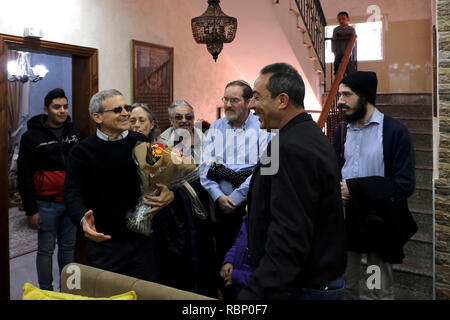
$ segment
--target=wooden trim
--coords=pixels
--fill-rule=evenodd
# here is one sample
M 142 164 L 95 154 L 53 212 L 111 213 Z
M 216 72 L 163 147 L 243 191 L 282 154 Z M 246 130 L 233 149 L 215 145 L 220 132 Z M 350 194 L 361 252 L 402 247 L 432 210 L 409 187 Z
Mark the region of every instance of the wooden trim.
M 357 36 L 354 34 L 348 44 L 343 58 L 342 59 L 335 78 L 327 97 L 326 101 L 323 108 L 318 120 L 318 124 L 321 129 L 323 129 L 330 110 L 333 102 L 336 97 L 339 88 L 339 84 L 342 79 L 348 64 Z
M 174 92 L 174 48 L 166 46 L 151 43 L 135 40 L 133 38 L 131 48 L 131 61 L 132 69 L 131 81 L 132 87 L 132 103 L 141 102 L 147 102 L 145 101 L 136 101 L 137 97 L 138 86 L 137 79 L 138 75 L 136 63 L 136 48 L 137 46 L 150 48 L 163 49 L 167 51 L 169 56 L 169 92 L 168 103 L 167 107 L 169 107 L 173 100 Z M 164 123 L 169 123 L 170 121 L 167 113 L 162 116 L 157 114 L 156 116 L 158 120 L 159 124 L 159 129 L 165 130 Z
M 136 69 L 135 61 L 135 57 L 134 55 L 136 51 L 136 46 L 144 46 L 158 48 L 167 49 L 170 53 L 170 91 L 170 101 L 173 101 L 174 73 L 174 48 L 166 46 L 145 42 L 132 39 L 132 51 L 131 55 L 132 63 L 131 81 L 132 85 L 132 102 L 135 103 L 135 100 L 137 87 L 135 83 L 135 67 Z
M 92 48 L 73 45 L 54 42 L 41 40 L 34 38 L 26 38 L 22 37 L 3 34 L 0 34 L 4 41 L 9 47 L 14 48 L 21 48 L 29 50 L 37 50 L 41 52 L 46 52 L 54 54 L 57 53 L 62 53 L 80 56 L 90 57 L 90 56 L 99 50 Z
M 42 41 L 39 39 L 0 34 L 0 191 L 0 295 L 0 300 L 8 300 L 10 296 L 9 255 L 9 199 L 8 190 L 9 186 L 8 173 L 8 142 L 7 119 L 7 88 L 8 84 L 6 67 L 7 63 L 7 53 L 9 49 L 13 49 L 32 50 L 52 54 L 64 54 L 72 56 L 72 63 L 73 71 L 72 96 L 73 100 L 72 113 L 74 123 L 81 128 L 83 138 L 95 131 L 95 125 L 89 118 L 88 107 L 91 96 L 98 92 L 98 49 L 46 41 Z M 76 252 L 76 256 L 83 256 L 80 252 Z
M 7 106 L 7 93 L 8 87 L 7 72 L 0 72 L 0 156 L 0 229 L 0 300 L 8 300 L 10 296 L 9 259 L 9 204 L 8 155 L 8 139 Z M 2 36 L 0 34 L 0 68 L 4 68 L 7 64 L 8 48 L 4 41 Z

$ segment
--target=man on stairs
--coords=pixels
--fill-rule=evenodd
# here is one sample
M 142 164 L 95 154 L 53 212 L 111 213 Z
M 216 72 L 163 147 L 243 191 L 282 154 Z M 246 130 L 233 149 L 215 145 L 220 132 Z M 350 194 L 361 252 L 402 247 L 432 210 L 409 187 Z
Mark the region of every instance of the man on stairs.
M 370 277 L 368 286 L 369 298 L 378 299 L 394 299 L 394 284 L 392 264 L 401 263 L 404 258 L 403 247 L 408 240 L 417 230 L 417 226 L 408 207 L 407 199 L 415 190 L 413 145 L 407 128 L 400 122 L 381 113 L 375 106 L 377 83 L 377 73 L 358 71 L 350 74 L 340 82 L 338 106 L 343 109 L 345 124 L 341 124 L 335 132 L 333 141 L 342 174 L 341 191 L 345 209 L 348 244 L 348 258 L 346 274 L 346 299 L 360 299 L 359 287 L 361 255 L 367 253 L 367 263 L 374 277 Z

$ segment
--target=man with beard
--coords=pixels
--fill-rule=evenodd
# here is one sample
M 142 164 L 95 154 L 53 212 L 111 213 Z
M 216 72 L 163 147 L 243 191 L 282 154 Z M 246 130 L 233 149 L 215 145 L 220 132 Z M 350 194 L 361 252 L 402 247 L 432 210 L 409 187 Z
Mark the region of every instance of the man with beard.
M 213 297 L 217 295 L 217 290 L 215 268 L 215 258 L 212 225 L 210 210 L 210 199 L 206 190 L 201 186 L 199 177 L 186 182 L 182 187 L 174 189 L 175 198 L 164 214 L 160 215 L 155 227 L 158 233 L 161 252 L 162 270 L 161 277 L 163 284 L 187 291 L 195 291 L 201 294 Z M 200 163 L 201 153 L 204 137 L 202 130 L 194 125 L 195 117 L 194 108 L 187 100 L 175 100 L 168 108 L 169 118 L 172 126 L 167 129 L 158 137 L 157 141 L 169 146 L 177 148 L 183 151 L 183 156 L 193 156 L 196 165 Z
M 217 120 L 210 126 L 202 152 L 202 171 L 200 179 L 202 185 L 209 193 L 215 205 L 215 214 L 216 218 L 215 233 L 217 260 L 217 276 L 222 265 L 224 257 L 235 241 L 240 229 L 245 211 L 246 202 L 250 179 L 253 169 L 262 153 L 266 149 L 268 137 L 267 133 L 260 130 L 258 118 L 249 111 L 249 103 L 252 96 L 252 89 L 249 84 L 241 80 L 231 81 L 226 85 L 223 98 L 225 117 Z M 226 291 L 222 290 L 225 299 L 232 298 L 234 294 L 233 287 Z
M 415 189 L 413 148 L 408 130 L 402 123 L 381 113 L 375 106 L 377 83 L 376 73 L 359 71 L 350 74 L 340 82 L 338 106 L 343 109 L 345 124 L 341 124 L 336 130 L 333 143 L 341 169 L 342 180 L 341 185 L 342 198 L 345 205 L 346 222 L 349 247 L 346 275 L 346 299 L 360 299 L 359 287 L 361 255 L 367 253 L 367 265 L 379 267 L 381 278 L 376 286 L 368 292 L 372 299 L 394 299 L 393 273 L 391 264 L 402 263 L 404 256 L 403 247 L 407 240 L 417 231 L 417 227 L 408 208 L 407 199 Z

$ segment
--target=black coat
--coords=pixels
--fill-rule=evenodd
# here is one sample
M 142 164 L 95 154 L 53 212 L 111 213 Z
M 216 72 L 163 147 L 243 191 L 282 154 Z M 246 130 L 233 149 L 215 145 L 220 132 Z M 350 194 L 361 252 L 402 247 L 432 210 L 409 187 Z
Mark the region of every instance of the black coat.
M 414 170 L 414 151 L 408 130 L 402 123 L 390 117 L 385 115 L 383 125 L 383 151 L 385 170 L 385 177 L 368 177 L 347 179 L 347 184 L 350 194 L 350 200 L 346 207 L 346 221 L 349 245 L 350 250 L 358 252 L 367 252 L 372 251 L 377 252 L 384 261 L 391 263 L 402 263 L 404 257 L 403 246 L 414 234 L 418 228 L 408 207 L 407 199 L 413 193 L 415 185 Z M 342 157 L 342 138 L 341 125 L 336 130 L 333 143 L 339 162 L 342 167 L 346 160 Z
M 281 129 L 279 135 L 279 169 L 275 175 L 261 175 L 262 164 L 258 163 L 252 178 L 248 197 L 249 209 L 249 252 L 256 268 L 248 280 L 248 286 L 239 294 L 240 299 L 282 299 L 290 288 L 315 288 L 344 274 L 346 265 L 346 253 L 345 228 L 340 189 L 339 168 L 330 142 L 307 113 L 302 113 L 294 118 Z
M 68 156 L 70 151 L 80 139 L 80 131 L 71 121 L 70 117 L 64 122 L 61 138 L 56 137 L 52 131 L 46 126 L 47 116 L 43 114 L 32 117 L 27 123 L 28 130 L 22 135 L 18 161 L 18 180 L 19 190 L 27 216 L 33 215 L 38 212 L 36 200 L 53 201 L 61 202 L 63 187 Z

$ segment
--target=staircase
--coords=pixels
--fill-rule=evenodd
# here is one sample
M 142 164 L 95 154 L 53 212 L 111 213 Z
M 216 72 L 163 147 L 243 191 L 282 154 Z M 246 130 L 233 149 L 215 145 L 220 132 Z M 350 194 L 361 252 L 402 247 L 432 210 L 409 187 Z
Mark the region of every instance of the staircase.
M 376 102 L 379 110 L 385 114 L 397 119 L 407 126 L 412 139 L 415 153 L 415 163 L 416 189 L 414 193 L 409 199 L 409 207 L 418 226 L 419 230 L 407 244 L 404 249 L 406 257 L 402 265 L 393 265 L 396 285 L 395 291 L 396 299 L 411 300 L 423 299 L 428 300 L 433 299 L 433 192 L 432 188 L 433 168 L 433 146 L 432 123 L 432 99 L 431 94 L 378 94 Z

